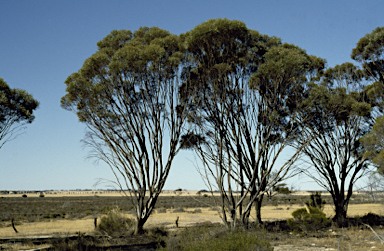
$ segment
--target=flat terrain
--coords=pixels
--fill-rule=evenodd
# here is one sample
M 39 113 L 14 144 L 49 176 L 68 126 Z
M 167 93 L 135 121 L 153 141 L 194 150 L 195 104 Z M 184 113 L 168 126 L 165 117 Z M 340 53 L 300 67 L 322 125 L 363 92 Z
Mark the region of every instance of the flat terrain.
M 129 217 L 133 217 L 133 208 L 128 199 L 119 192 L 87 191 L 46 192 L 44 197 L 39 197 L 40 193 L 28 193 L 26 198 L 19 194 L 0 195 L 0 238 L 43 235 L 70 235 L 78 232 L 90 234 L 94 231 L 94 218 L 100 219 L 108 210 L 117 206 Z M 165 191 L 159 199 L 155 211 L 151 216 L 146 225 L 147 228 L 162 227 L 171 231 L 176 231 L 175 220 L 179 216 L 179 228 L 189 227 L 204 223 L 208 224 L 221 223 L 219 215 L 215 207 L 214 198 L 210 193 L 206 192 L 188 191 L 179 192 L 175 191 Z M 348 246 L 353 244 L 355 248 L 351 250 L 384 250 L 384 246 L 380 243 L 371 230 L 359 227 L 351 229 L 332 229 L 314 237 L 286 233 L 286 237 L 282 238 L 283 234 L 276 235 L 269 241 L 276 246 L 275 250 L 336 250 L 337 246 L 341 250 L 349 250 L 340 248 L 341 242 Z M 292 217 L 292 212 L 304 206 L 304 202 L 308 199 L 308 193 L 301 192 L 296 194 L 286 195 L 278 195 L 264 199 L 261 215 L 264 222 L 271 222 L 285 220 Z M 384 196 L 378 193 L 376 199 L 364 193 L 357 193 L 352 199 L 348 211 L 348 217 L 362 216 L 370 212 L 384 216 Z M 324 211 L 329 218 L 334 215 L 330 196 L 323 193 L 323 197 L 327 202 Z M 11 218 L 15 218 L 15 226 L 19 233 L 15 233 L 11 225 Z M 379 235 L 384 235 L 384 230 L 379 228 L 375 230 Z M 307 249 L 294 249 L 303 246 Z M 256 213 L 251 212 L 251 216 Z

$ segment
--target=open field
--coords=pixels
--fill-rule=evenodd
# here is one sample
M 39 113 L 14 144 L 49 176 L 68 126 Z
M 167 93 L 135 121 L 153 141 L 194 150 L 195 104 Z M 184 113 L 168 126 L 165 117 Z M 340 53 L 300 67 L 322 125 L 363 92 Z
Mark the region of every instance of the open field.
M 63 218 L 47 219 L 42 219 L 42 221 L 32 222 L 25 222 L 19 221 L 16 227 L 19 232 L 17 235 L 11 226 L 10 222 L 3 223 L 3 227 L 0 228 L 0 237 L 10 237 L 36 235 L 59 234 L 73 234 L 77 232 L 90 233 L 94 230 L 94 216 L 87 216 L 80 219 L 67 219 Z M 195 225 L 198 223 L 221 223 L 221 220 L 217 212 L 211 208 L 190 208 L 180 212 L 179 210 L 169 209 L 164 213 L 155 213 L 151 215 L 146 225 L 148 227 L 162 226 L 168 229 L 174 228 L 176 218 L 179 217 L 179 227 L 187 227 Z M 292 217 L 291 213 L 302 206 L 296 205 L 281 205 L 281 207 L 267 206 L 262 207 L 262 215 L 263 221 L 272 221 L 285 220 Z M 380 204 L 359 204 L 357 205 L 351 205 L 349 211 L 348 217 L 362 216 L 369 212 L 384 216 L 384 206 Z M 332 207 L 327 205 L 324 210 L 328 217 L 332 217 L 333 215 Z M 127 217 L 133 218 L 133 214 L 126 214 Z
M 118 206 L 127 217 L 134 217 L 132 213 L 132 206 L 126 198 L 118 193 L 111 193 L 115 196 L 109 196 L 98 193 L 91 192 L 80 195 L 69 192 L 61 192 L 54 194 L 45 194 L 45 198 L 34 194 L 27 194 L 26 198 L 21 197 L 22 194 L 0 195 L 0 238 L 18 238 L 24 236 L 58 235 L 63 236 L 77 233 L 92 234 L 94 230 L 94 219 L 102 217 L 109 209 Z M 208 193 L 201 193 L 197 196 L 196 191 L 190 192 L 180 192 L 170 191 L 161 196 L 158 201 L 156 210 L 151 216 L 146 225 L 147 228 L 161 227 L 169 231 L 178 231 L 185 227 L 191 227 L 197 224 L 221 224 L 221 219 L 215 209 L 212 196 Z M 307 235 L 287 233 L 269 233 L 266 238 L 275 246 L 280 246 L 276 250 L 326 250 L 325 248 L 333 248 L 347 251 L 350 244 L 356 250 L 384 250 L 384 245 L 380 244 L 372 231 L 358 226 L 348 229 L 330 229 L 324 232 L 312 235 Z M 265 198 L 261 213 L 263 221 L 270 222 L 285 220 L 291 217 L 292 212 L 299 208 L 303 207 L 308 196 L 303 193 L 294 195 L 276 195 L 270 199 Z M 382 196 L 375 201 L 365 193 L 355 194 L 351 202 L 348 212 L 348 217 L 362 216 L 370 212 L 384 216 L 384 201 Z M 323 194 L 323 198 L 327 201 L 324 211 L 328 217 L 333 217 L 333 210 L 330 196 Z M 11 225 L 11 218 L 15 219 L 15 226 L 20 233 L 15 233 Z M 384 230 L 380 228 L 374 228 L 379 235 L 384 235 Z M 176 230 L 175 221 L 179 216 L 179 228 Z M 305 245 L 306 249 L 295 249 L 300 242 L 300 247 Z M 256 212 L 251 212 L 252 217 Z
M 130 195 L 128 190 L 123 192 L 115 190 L 99 190 L 95 191 L 89 190 L 84 191 L 84 190 L 79 191 L 77 190 L 71 190 L 69 191 L 0 191 L 0 197 L 19 197 L 24 194 L 30 197 L 39 197 L 42 192 L 45 197 L 90 197 L 88 196 L 115 197 L 124 196 L 124 194 Z M 201 191 L 194 190 L 188 191 L 184 190 L 180 191 L 174 190 L 164 190 L 159 196 L 196 196 L 199 192 L 202 196 L 203 194 L 212 195 L 212 193 L 205 190 L 199 190 Z M 311 193 L 311 191 L 295 191 L 290 195 L 301 196 L 309 196 Z M 363 191 L 361 192 L 353 192 L 357 195 L 365 195 L 368 193 Z M 375 192 L 379 195 L 384 196 L 384 191 L 382 192 Z M 219 196 L 219 192 L 213 192 L 213 196 Z M 322 194 L 325 195 L 329 195 L 328 193 L 323 191 Z

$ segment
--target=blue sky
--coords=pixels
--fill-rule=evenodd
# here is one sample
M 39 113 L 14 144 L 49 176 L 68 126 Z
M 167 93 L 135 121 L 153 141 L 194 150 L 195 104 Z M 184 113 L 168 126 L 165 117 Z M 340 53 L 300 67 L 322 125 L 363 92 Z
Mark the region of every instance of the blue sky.
M 250 28 L 264 34 L 281 37 L 284 42 L 292 43 L 304 49 L 309 53 L 326 59 L 329 67 L 349 61 L 351 52 L 360 38 L 379 26 L 384 26 L 384 1 L 312 1 L 308 0 L 266 1 L 199 1 L 174 0 L 150 1 L 98 1 L 70 0 L 64 1 L 48 0 L 32 1 L 0 1 L 0 76 L 13 88 L 25 89 L 41 103 L 36 113 L 36 119 L 23 134 L 13 141 L 6 143 L 0 150 L 0 190 L 88 189 L 100 178 L 113 179 L 112 173 L 104 163 L 95 164 L 93 160 L 86 159 L 88 152 L 80 142 L 85 132 L 85 126 L 78 122 L 76 115 L 60 108 L 60 98 L 65 95 L 65 80 L 70 74 L 79 70 L 85 60 L 96 51 L 96 44 L 113 30 L 125 29 L 134 31 L 143 26 L 156 26 L 176 34 L 187 32 L 199 24 L 213 18 L 224 18 L 241 20 Z M 182 152 L 176 158 L 168 180 L 164 189 L 203 189 L 204 185 L 192 162 L 195 157 L 189 152 Z M 306 179 L 300 178 L 291 182 L 294 186 L 301 189 L 313 189 L 317 187 Z

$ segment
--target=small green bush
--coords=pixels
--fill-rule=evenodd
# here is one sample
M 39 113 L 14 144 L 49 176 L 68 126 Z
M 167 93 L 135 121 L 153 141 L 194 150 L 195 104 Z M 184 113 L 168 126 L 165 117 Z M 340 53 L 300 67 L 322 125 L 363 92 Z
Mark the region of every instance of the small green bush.
M 290 228 L 295 231 L 305 231 L 303 232 L 310 231 L 316 231 L 329 226 L 331 225 L 331 220 L 326 217 L 325 213 L 322 212 L 319 208 L 315 207 L 308 207 L 309 213 L 306 208 L 301 208 L 297 210 L 296 210 L 292 213 L 293 219 L 289 219 L 288 218 L 287 223 Z
M 42 193 L 40 193 L 39 197 L 42 198 L 44 198 L 46 196 Z
M 28 196 L 25 194 L 23 194 L 22 197 L 25 198 Z
M 105 232 L 109 235 L 114 235 L 112 236 L 123 234 L 133 229 L 135 225 L 135 220 L 130 218 L 124 217 L 121 213 L 119 208 L 117 208 L 110 210 L 107 214 L 107 215 L 102 217 L 98 226 L 98 230 Z

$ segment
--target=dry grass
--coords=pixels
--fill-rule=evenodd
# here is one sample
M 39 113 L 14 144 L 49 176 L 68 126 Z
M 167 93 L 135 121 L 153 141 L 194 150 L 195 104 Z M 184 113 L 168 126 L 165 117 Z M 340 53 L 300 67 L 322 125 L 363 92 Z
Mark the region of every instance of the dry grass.
M 266 206 L 262 207 L 261 211 L 262 219 L 266 221 L 282 220 L 292 218 L 292 212 L 300 208 L 305 207 L 301 205 L 280 205 L 278 206 Z M 384 215 L 384 205 L 380 204 L 353 204 L 349 205 L 348 212 L 348 217 L 362 216 L 370 212 L 380 215 Z M 327 217 L 332 217 L 335 215 L 333 206 L 329 205 L 325 205 L 324 209 L 324 213 L 325 213 Z M 251 217 L 256 213 L 251 210 Z
M 271 241 L 272 245 L 277 247 L 274 251 L 281 251 L 286 250 L 292 251 L 301 250 L 305 251 L 314 250 L 320 251 L 327 250 L 354 251 L 380 250 L 384 250 L 384 246 L 370 229 L 363 228 L 363 229 L 356 227 L 355 228 L 343 229 L 330 229 L 326 232 L 320 233 L 314 236 L 307 236 L 298 234 L 296 235 L 292 233 L 288 236 L 281 238 L 277 241 Z M 377 233 L 382 236 L 384 235 L 384 229 L 376 229 Z
M 41 222 L 30 222 L 15 226 L 20 233 L 16 234 L 10 225 L 6 227 L 0 228 L 0 237 L 9 237 L 35 235 L 48 235 L 60 233 L 74 233 L 79 232 L 89 233 L 94 230 L 94 219 L 90 217 L 87 219 L 81 219 L 71 220 L 61 219 L 59 220 L 53 219 L 49 221 Z M 222 223 L 217 211 L 215 211 L 210 208 L 191 208 L 183 210 L 186 212 L 181 212 L 173 213 L 173 210 L 169 210 L 165 213 L 153 213 L 150 217 L 146 225 L 147 227 L 162 226 L 169 228 L 174 228 L 177 217 L 179 217 L 179 227 L 186 227 L 205 222 L 218 223 Z M 262 207 L 262 220 L 267 221 L 282 220 L 290 218 L 293 211 L 301 207 L 300 205 L 281 205 L 277 207 L 271 206 Z M 369 212 L 382 215 L 384 214 L 384 206 L 380 204 L 358 204 L 349 206 L 348 217 L 361 216 Z M 327 204 L 324 210 L 328 217 L 333 216 L 333 208 Z M 202 211 L 198 213 L 192 213 L 195 209 L 199 209 Z M 130 214 L 125 214 L 129 217 L 134 217 Z M 254 214 L 254 210 L 251 214 L 251 218 Z
M 2 248 L 5 250 L 11 251 L 28 250 L 33 250 L 47 248 L 51 246 L 52 245 L 46 244 L 40 245 L 36 245 L 32 243 L 8 243 L 6 244 L 2 244 L 0 249 Z
M 90 234 L 94 231 L 94 217 L 100 217 L 106 207 L 120 206 L 129 218 L 134 216 L 128 213 L 131 209 L 126 199 L 119 192 L 72 191 L 46 193 L 45 198 L 33 198 L 39 196 L 39 193 L 33 194 L 28 194 L 28 198 L 21 198 L 21 194 L 11 195 L 1 195 L 3 207 L 0 217 L 4 217 L 0 223 L 0 238 L 7 237 L 54 235 L 66 235 L 78 232 Z M 318 233 L 296 235 L 286 232 L 268 233 L 272 236 L 268 239 L 273 245 L 279 247 L 274 250 L 288 250 L 292 251 L 301 250 L 311 251 L 340 250 L 384 250 L 383 246 L 371 230 L 359 227 L 353 227 L 346 229 L 333 229 Z M 176 227 L 175 220 L 179 217 L 178 224 L 180 229 L 202 223 L 222 223 L 218 212 L 207 206 L 212 203 L 211 194 L 207 193 L 208 197 L 196 195 L 197 191 L 164 191 L 159 199 L 157 208 L 146 224 L 145 228 L 162 227 L 175 231 Z M 280 196 L 273 197 L 271 201 L 266 199 L 261 213 L 263 221 L 270 221 L 285 220 L 292 217 L 292 212 L 303 207 L 303 202 L 308 199 L 303 191 L 296 195 Z M 370 212 L 380 215 L 384 215 L 384 204 L 372 204 L 364 193 L 356 196 L 350 203 L 366 203 L 364 204 L 350 204 L 348 211 L 348 217 L 362 216 Z M 322 195 L 328 200 L 324 210 L 328 218 L 334 215 L 333 208 L 329 203 L 330 196 Z M 20 233 L 16 234 L 10 225 L 11 216 L 16 216 L 16 228 Z M 65 219 L 44 217 L 55 213 L 61 213 Z M 384 237 L 384 229 L 375 228 L 378 234 Z M 13 250 L 28 249 L 28 245 L 17 247 Z M 251 211 L 251 221 L 255 215 L 255 211 Z M 27 222 L 35 220 L 29 215 L 36 215 L 36 220 L 32 222 Z
M 11 226 L 7 227 L 0 228 L 0 237 L 8 237 L 31 236 L 51 235 L 60 234 L 73 234 L 77 232 L 81 232 L 88 233 L 92 232 L 94 229 L 94 219 L 79 219 L 77 220 L 54 220 L 43 222 L 24 223 L 20 225 L 16 226 L 19 233 L 15 233 Z

